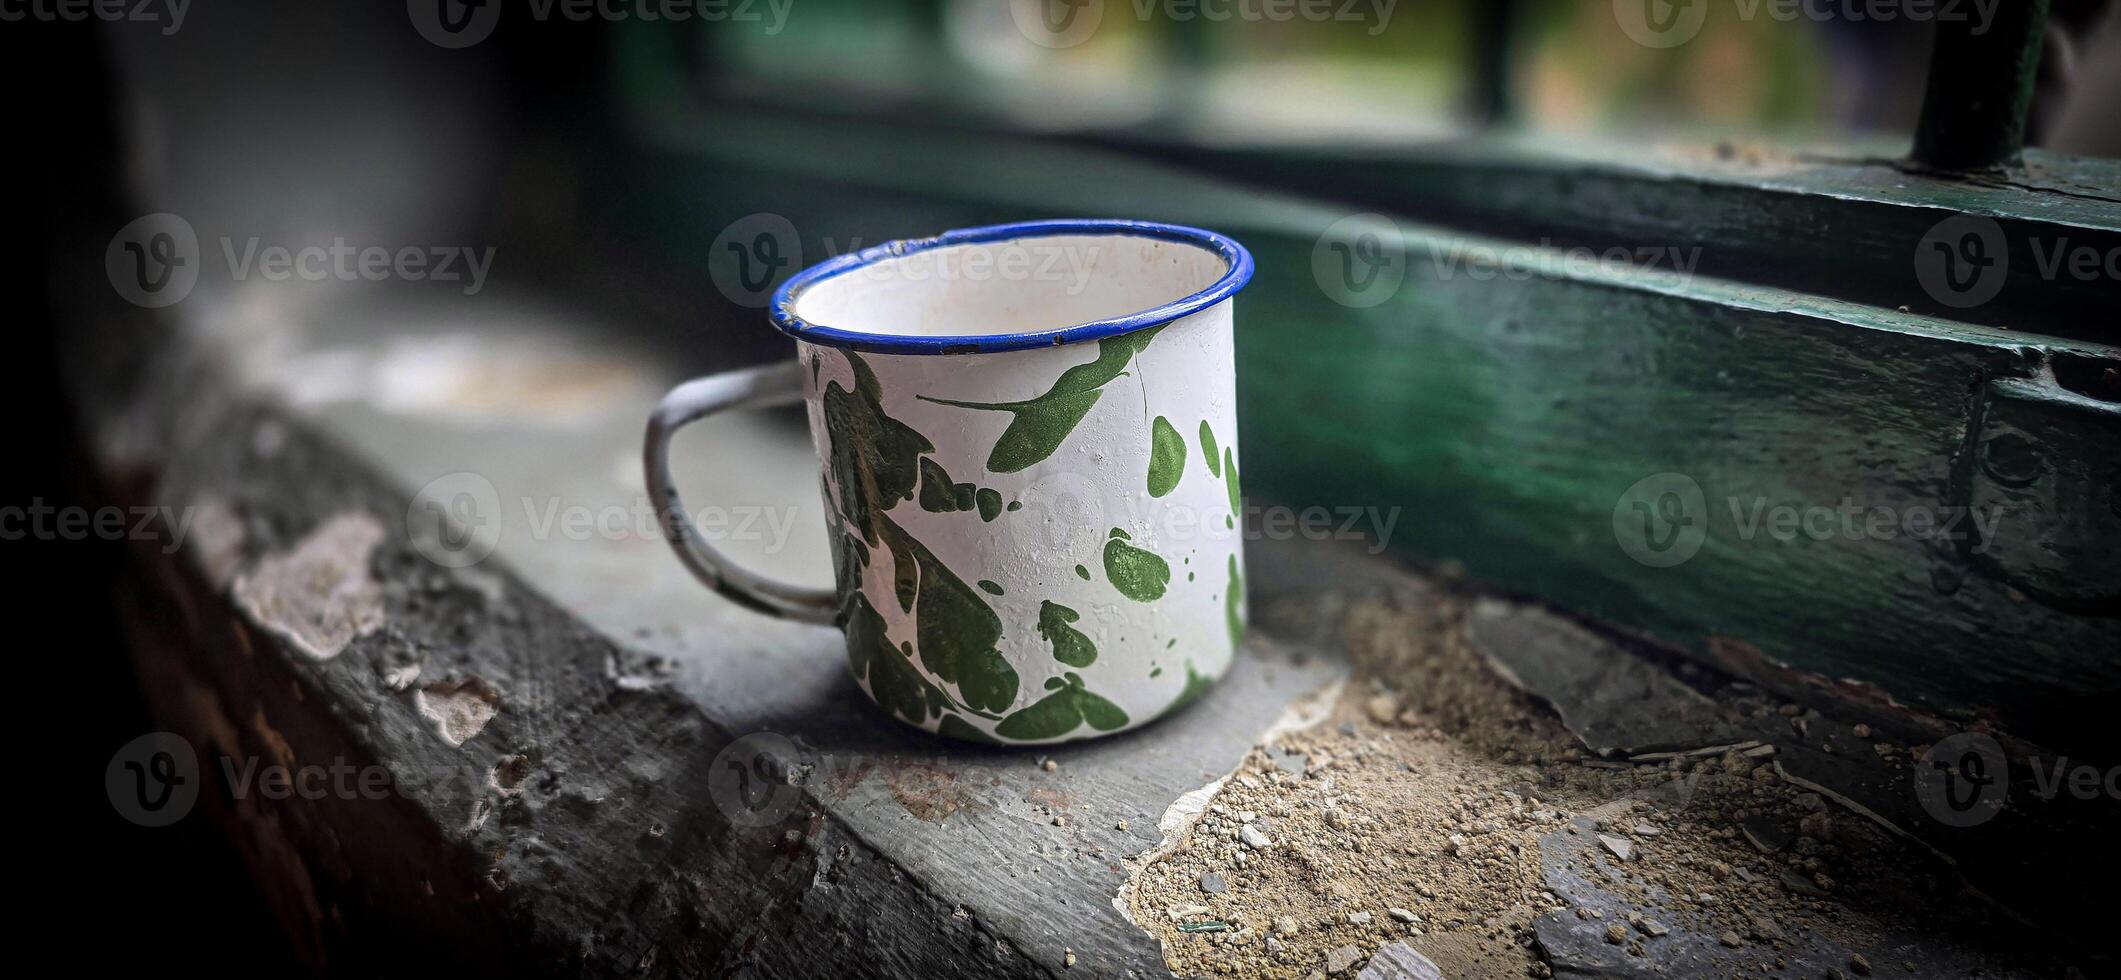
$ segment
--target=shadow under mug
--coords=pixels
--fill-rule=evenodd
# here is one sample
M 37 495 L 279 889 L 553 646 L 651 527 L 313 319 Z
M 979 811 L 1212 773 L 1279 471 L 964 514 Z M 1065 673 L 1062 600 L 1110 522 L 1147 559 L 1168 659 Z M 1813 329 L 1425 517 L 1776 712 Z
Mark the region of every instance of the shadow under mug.
M 648 488 L 677 557 L 710 589 L 761 613 L 841 628 L 855 679 L 884 710 L 923 729 L 970 740 L 1021 745 L 1092 737 L 1143 725 L 1196 700 L 1231 664 L 1245 625 L 1239 461 L 1234 400 L 1233 297 L 1252 276 L 1252 258 L 1235 240 L 1196 228 L 1123 220 L 1057 220 L 982 227 L 877 246 L 815 265 L 791 277 L 773 296 L 772 322 L 798 342 L 795 362 L 689 380 L 666 395 L 648 421 L 644 458 Z M 803 401 L 822 468 L 836 586 L 819 590 L 774 581 L 736 566 L 698 533 L 670 479 L 668 445 L 676 429 L 718 411 Z

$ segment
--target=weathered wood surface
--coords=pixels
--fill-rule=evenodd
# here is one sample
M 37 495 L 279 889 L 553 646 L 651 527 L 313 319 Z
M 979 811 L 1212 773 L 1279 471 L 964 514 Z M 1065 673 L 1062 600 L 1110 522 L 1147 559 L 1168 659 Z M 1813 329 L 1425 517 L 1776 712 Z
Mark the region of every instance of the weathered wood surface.
M 642 131 L 609 157 L 617 188 L 599 207 L 661 253 L 702 256 L 720 226 L 755 211 L 787 216 L 812 250 L 1010 217 L 1114 212 L 1201 224 L 1235 234 L 1254 251 L 1261 271 L 1239 301 L 1241 425 L 1252 458 L 1247 487 L 1298 506 L 1403 508 L 1390 545 L 1428 564 L 1460 563 L 1478 580 L 1584 612 L 1773 684 L 1800 674 L 1856 681 L 1931 710 L 1996 720 L 2035 740 L 2081 748 L 2111 744 L 2080 710 L 2120 691 L 2121 514 L 2111 506 L 2121 408 L 2098 379 L 2121 360 L 2107 318 L 2121 283 L 2042 277 L 2031 248 L 2121 248 L 2121 167 L 2037 156 L 2012 180 L 1943 180 L 1867 159 L 1662 153 L 1622 166 L 1490 142 L 1384 157 L 1197 150 L 1182 168 L 1066 143 L 777 110 L 696 112 L 644 94 Z M 2010 244 L 2009 279 L 1992 302 L 1966 313 L 1938 307 L 1914 284 L 1916 243 L 1955 211 L 1995 216 Z M 1700 489 L 1701 550 L 1676 568 L 1631 559 L 1615 528 L 1632 486 L 1671 473 Z M 1379 233 L 1404 280 L 1370 306 L 1336 304 L 1315 264 L 1342 235 L 1333 224 L 1363 211 L 1391 217 Z M 2044 401 L 2048 421 L 2030 430 L 2031 480 L 2004 499 L 1988 488 L 1986 433 L 1972 423 L 1999 385 Z M 1700 267 L 1568 265 L 1564 249 L 1580 243 L 1699 250 Z M 2081 546 L 2058 550 L 1970 533 L 1969 506 L 2008 503 L 1986 516 Z M 1758 518 L 1857 509 L 1854 531 L 1780 537 Z M 1952 539 L 1900 532 L 1911 511 L 1953 527 Z M 1892 514 L 1892 535 L 1865 530 L 1871 514 Z
M 362 307 L 340 305 L 324 359 L 283 348 L 264 391 L 241 389 L 218 371 L 232 352 L 204 344 L 134 399 L 105 402 L 103 459 L 144 500 L 192 509 L 192 532 L 177 554 L 142 546 L 153 587 L 141 590 L 140 666 L 170 724 L 222 758 L 385 766 L 406 795 L 379 800 L 235 800 L 218 804 L 306 957 L 337 972 L 368 975 L 447 965 L 545 975 L 1057 975 L 1072 951 L 1082 975 L 1161 975 L 1156 945 L 1113 910 L 1127 861 L 1158 843 L 1157 820 L 1181 795 L 1220 776 L 1300 694 L 1338 677 L 1331 628 L 1272 631 L 1200 708 L 1133 735 L 1054 751 L 972 749 L 909 731 L 870 708 L 848 680 L 832 633 L 760 620 L 697 588 L 651 536 L 538 533 L 546 509 L 626 507 L 637 492 L 617 444 L 667 368 L 490 326 L 362 339 Z M 1555 703 L 1597 743 L 1603 729 L 1568 703 L 1598 679 L 1618 684 L 1631 704 L 1658 676 L 1594 635 L 1534 609 L 1493 607 L 1471 635 L 1491 656 L 1562 678 Z M 764 415 L 709 426 L 681 476 L 724 503 L 801 501 L 812 508 L 809 451 L 798 428 Z M 1420 586 L 1404 572 L 1342 548 L 1260 542 L 1251 555 L 1255 597 Z M 428 480 L 471 472 L 494 484 L 498 551 L 470 568 L 438 567 L 413 495 Z M 714 784 L 737 737 L 767 730 L 787 737 L 806 772 L 785 810 L 753 807 Z M 1713 741 L 1662 694 L 1625 751 Z M 270 392 L 314 391 L 349 370 L 380 383 L 357 398 L 289 412 L 256 403 Z M 1853 792 L 1858 805 L 1913 826 L 1905 783 Z M 533 365 L 565 365 L 573 396 L 551 384 L 494 392 L 492 378 L 534 374 Z M 301 599 L 310 570 L 337 565 L 363 584 Z M 467 692 L 495 708 L 483 723 L 433 716 Z M 2028 853 L 1972 834 L 1944 839 L 2022 864 Z M 796 573 L 824 574 L 795 538 L 780 556 Z M 416 366 L 421 385 L 396 385 L 389 365 Z M 432 304 L 428 323 L 476 323 Z M 374 614 L 372 630 L 333 631 Z M 1844 773 L 1806 773 L 1838 787 Z
M 139 598 L 140 667 L 169 723 L 221 758 L 301 764 L 381 764 L 406 793 L 383 800 L 216 800 L 306 959 L 352 975 L 455 966 L 543 975 L 1058 975 L 1072 952 L 1082 975 L 1163 975 L 1155 942 L 1120 918 L 1112 902 L 1132 859 L 1159 842 L 1158 820 L 1181 795 L 1221 776 L 1299 696 L 1340 676 L 1332 630 L 1286 628 L 1255 641 L 1238 671 L 1198 708 L 1131 736 L 1046 751 L 980 750 L 915 733 L 873 711 L 847 677 L 834 634 L 757 618 L 696 587 L 651 535 L 538 531 L 551 508 L 626 509 L 637 495 L 624 440 L 668 369 L 610 347 L 593 355 L 543 336 L 479 326 L 363 338 L 363 308 L 339 305 L 324 359 L 299 345 L 278 352 L 265 390 L 242 388 L 220 372 L 232 352 L 206 343 L 135 398 L 103 401 L 104 461 L 144 501 L 190 509 L 193 527 L 182 551 L 139 548 L 152 579 Z M 1728 733 L 1698 731 L 1671 696 L 1639 693 L 1671 682 L 1593 634 L 1533 609 L 1484 605 L 1471 636 L 1493 657 L 1561 679 L 1555 704 L 1597 746 L 1609 733 L 1570 705 L 1589 686 L 1617 684 L 1623 701 L 1658 705 L 1622 752 L 1719 741 Z M 797 500 L 795 527 L 818 523 L 807 442 L 789 420 L 762 416 L 715 423 L 700 434 L 680 477 L 723 505 Z M 1256 598 L 1420 586 L 1409 574 L 1345 548 L 1259 542 L 1250 557 Z M 466 569 L 437 566 L 414 491 L 462 473 L 492 482 L 497 551 Z M 802 772 L 797 793 L 759 809 L 715 783 L 740 735 L 784 735 Z M 1930 838 L 1904 783 L 1868 790 L 1835 772 L 1806 773 Z M 328 385 L 348 370 L 379 383 L 360 397 L 289 412 L 259 400 Z M 795 574 L 825 574 L 800 533 L 773 560 Z M 311 571 L 334 566 L 375 587 L 304 592 Z M 538 375 L 544 365 L 572 383 L 493 390 L 492 378 Z M 1943 839 L 2022 865 L 2028 852 L 1992 849 L 1994 834 Z M 495 709 L 490 719 L 435 715 L 467 693 Z M 425 322 L 475 324 L 434 303 Z M 1977 870 L 2029 880 L 1991 861 Z M 373 614 L 373 628 L 334 631 Z
M 1183 794 L 1222 776 L 1298 696 L 1329 683 L 1345 669 L 1329 652 L 1256 640 L 1234 673 L 1194 710 L 1129 736 L 1034 751 L 984 749 L 916 733 L 875 711 L 849 678 L 837 633 L 759 618 L 697 587 L 651 533 L 538 530 L 547 507 L 630 514 L 641 496 L 629 464 L 642 417 L 668 369 L 508 330 L 405 334 L 342 304 L 328 334 L 330 358 L 292 344 L 273 362 L 268 390 L 243 389 L 224 374 L 231 350 L 194 349 L 195 374 L 158 377 L 143 396 L 104 402 L 108 466 L 144 475 L 142 499 L 206 515 L 175 557 L 142 547 L 177 615 L 146 618 L 140 663 L 173 723 L 221 756 L 314 765 L 342 758 L 387 767 L 406 796 L 385 801 L 236 801 L 234 825 L 260 840 L 253 871 L 289 904 L 285 918 L 307 957 L 351 973 L 396 972 L 398 953 L 368 942 L 380 934 L 424 937 L 402 954 L 420 961 L 597 975 L 1054 975 L 1069 956 L 1094 975 L 1161 975 L 1155 942 L 1125 922 L 1113 903 L 1128 860 L 1160 842 L 1159 818 Z M 680 479 L 723 506 L 757 505 L 790 514 L 799 531 L 779 559 L 802 574 L 826 575 L 813 459 L 801 428 L 766 416 L 714 424 L 681 453 Z M 475 474 L 497 493 L 498 551 L 468 568 L 438 566 L 414 493 L 449 474 Z M 803 767 L 793 794 L 759 799 L 715 788 L 713 774 L 754 754 L 723 755 L 736 738 L 772 732 Z M 359 398 L 287 414 L 260 401 L 337 384 L 348 368 L 390 390 L 391 363 L 418 374 L 412 411 Z M 1286 553 L 1259 567 L 1259 594 L 1331 581 L 1330 568 Z M 541 365 L 578 385 L 571 401 L 552 384 L 495 392 L 487 382 Z M 322 594 L 304 590 L 323 566 L 352 583 Z M 431 323 L 475 322 L 430 306 Z

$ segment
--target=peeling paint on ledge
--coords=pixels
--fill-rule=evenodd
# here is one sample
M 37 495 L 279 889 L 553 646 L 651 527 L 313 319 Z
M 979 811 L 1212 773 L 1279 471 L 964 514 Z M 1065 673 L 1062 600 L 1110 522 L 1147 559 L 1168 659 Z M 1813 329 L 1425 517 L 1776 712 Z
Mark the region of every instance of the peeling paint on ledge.
M 500 697 L 492 687 L 476 677 L 460 680 L 434 682 L 414 691 L 413 702 L 417 711 L 432 722 L 441 738 L 453 746 L 461 746 L 480 732 L 500 711 Z
M 386 535 L 381 521 L 365 511 L 349 511 L 333 516 L 288 551 L 264 557 L 251 572 L 237 578 L 232 591 L 237 604 L 250 619 L 315 659 L 326 660 L 342 652 L 354 639 L 373 633 L 384 624 L 383 590 L 370 571 L 370 557 Z
M 1122 918 L 1138 927 L 1130 912 L 1129 899 L 1143 870 L 1174 851 L 1185 838 L 1230 777 L 1244 763 L 1242 758 L 1230 771 L 1202 786 L 1183 794 L 1168 807 L 1159 819 L 1160 843 L 1128 861 L 1128 877 L 1111 900 Z M 1270 747 L 1285 735 L 1315 727 L 1330 718 L 1346 687 L 1348 674 L 1342 673 L 1320 687 L 1297 697 L 1285 706 L 1276 719 L 1255 741 L 1258 747 Z

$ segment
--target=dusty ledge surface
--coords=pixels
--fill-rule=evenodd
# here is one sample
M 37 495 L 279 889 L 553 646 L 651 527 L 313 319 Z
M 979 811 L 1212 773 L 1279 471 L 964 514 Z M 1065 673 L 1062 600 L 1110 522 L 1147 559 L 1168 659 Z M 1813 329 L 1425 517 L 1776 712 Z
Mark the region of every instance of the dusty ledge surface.
M 2054 859 L 1926 825 L 1909 808 L 1908 765 L 1930 732 L 1880 717 L 1875 738 L 1807 707 L 1790 714 L 1758 691 L 1680 670 L 1529 605 L 1468 597 L 1355 547 L 1263 540 L 1247 545 L 1256 634 L 1232 675 L 1194 709 L 1126 737 L 1032 751 L 984 749 L 927 737 L 875 712 L 848 677 L 836 633 L 758 618 L 697 587 L 640 519 L 635 440 L 650 401 L 677 376 L 648 352 L 568 334 L 566 317 L 425 309 L 417 331 L 392 309 L 342 311 L 333 328 L 264 345 L 202 303 L 149 370 L 98 357 L 92 332 L 73 365 L 112 494 L 188 516 L 178 549 L 143 541 L 130 628 L 155 706 L 204 759 L 382 767 L 401 791 L 380 799 L 211 799 L 307 959 L 345 973 L 399 973 L 412 963 L 557 975 L 1159 975 L 1416 969 L 1422 956 L 1451 976 L 1632 975 L 1799 965 L 1853 972 L 1853 956 L 1941 975 L 2023 973 L 2024 961 L 1939 939 L 1939 929 L 1882 913 L 1844 928 L 1833 910 L 1864 901 L 1975 917 L 1962 934 L 2061 950 L 2051 933 L 1992 921 L 1948 865 L 2009 885 Z M 756 515 L 746 558 L 789 578 L 827 578 L 814 461 L 797 419 L 767 415 L 716 422 L 680 440 L 678 477 L 691 500 Z M 1933 886 L 1924 906 L 1861 885 L 1882 860 Z M 464 492 L 486 496 L 465 536 L 434 519 Z M 1787 839 L 1770 854 L 1744 836 L 1752 817 Z M 1322 725 L 1289 723 L 1317 692 L 1327 692 Z M 1252 848 L 1245 827 L 1287 840 Z
M 216 814 L 252 845 L 252 871 L 285 901 L 284 922 L 311 961 L 359 973 L 403 965 L 374 939 L 397 935 L 425 961 L 586 975 L 1046 975 L 1164 975 L 1158 946 L 1113 904 L 1131 859 L 1162 842 L 1158 819 L 1178 797 L 1229 771 L 1296 698 L 1334 682 L 1345 666 L 1332 652 L 1260 635 L 1228 678 L 1194 709 L 1126 737 L 1022 752 L 969 746 L 916 733 L 875 711 L 848 676 L 837 633 L 755 617 L 696 586 L 646 527 L 616 517 L 584 533 L 560 523 L 568 512 L 632 515 L 640 490 L 630 464 L 649 402 L 668 379 L 650 360 L 582 353 L 563 339 L 342 330 L 316 349 L 284 348 L 264 365 L 202 323 L 147 385 L 105 388 L 86 400 L 101 420 L 98 453 L 118 492 L 193 516 L 176 549 L 144 544 L 138 655 L 159 709 L 215 770 L 220 759 L 383 767 L 399 791 L 382 800 L 235 800 Z M 697 497 L 785 522 L 779 550 L 756 556 L 789 576 L 824 576 L 823 521 L 807 439 L 784 418 L 765 416 L 707 427 L 715 448 L 691 452 L 679 478 L 707 486 Z M 464 485 L 493 496 L 462 538 L 422 510 Z M 1304 579 L 1284 556 L 1261 579 Z M 318 393 L 397 391 L 397 402 Z M 333 387 L 351 361 L 367 385 Z M 734 769 L 774 780 L 731 784 Z M 469 359 L 466 349 L 514 352 Z

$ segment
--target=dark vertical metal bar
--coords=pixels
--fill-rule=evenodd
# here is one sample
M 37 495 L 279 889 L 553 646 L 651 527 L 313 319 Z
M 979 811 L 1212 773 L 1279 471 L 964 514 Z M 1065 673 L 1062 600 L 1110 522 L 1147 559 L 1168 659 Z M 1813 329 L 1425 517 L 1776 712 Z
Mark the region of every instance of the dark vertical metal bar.
M 1232 21 L 1214 22 L 1197 16 L 1187 20 L 1165 18 L 1159 26 L 1156 42 L 1169 61 L 1159 87 L 1159 112 L 1180 119 L 1196 116 L 1205 110 L 1209 102 L 1208 76 L 1214 63 L 1216 46 L 1219 42 L 1210 36 L 1210 31 L 1233 29 Z M 1106 18 L 1112 17 L 1125 0 L 1106 0 L 1108 7 Z
M 1519 0 L 1468 0 L 1467 8 L 1471 79 L 1468 109 L 1474 121 L 1484 125 L 1498 125 L 1510 121 L 1514 111 L 1510 98 L 1511 42 L 1519 12 Z
M 1213 45 L 1208 32 L 1224 25 L 1211 22 L 1204 18 L 1196 17 L 1186 21 L 1168 20 L 1163 26 L 1165 33 L 1162 43 L 1178 69 L 1184 84 L 1193 85 L 1206 73 L 1213 59 Z
M 1993 7 L 1993 19 L 1985 24 L 1971 11 L 1963 18 L 1938 19 L 1923 108 L 1911 156 L 1920 165 L 1949 170 L 1989 169 L 2017 163 L 2021 154 L 2051 0 L 2007 0 Z
M 916 33 L 915 44 L 923 51 L 922 66 L 934 82 L 949 86 L 959 65 L 949 42 L 949 11 L 944 0 L 912 0 L 905 5 Z M 828 18 L 839 11 L 824 11 Z

